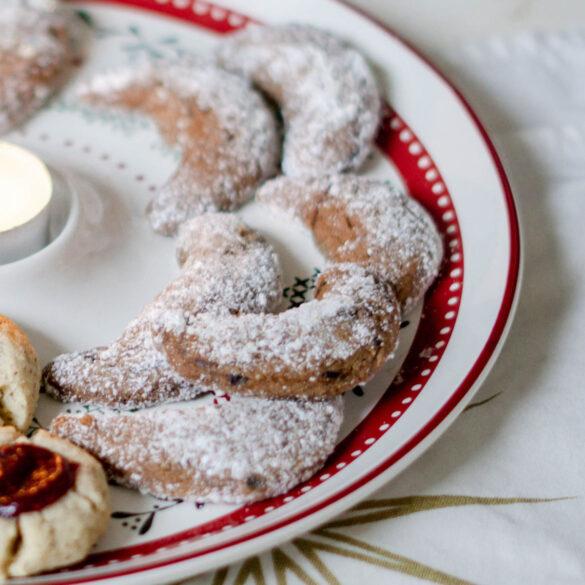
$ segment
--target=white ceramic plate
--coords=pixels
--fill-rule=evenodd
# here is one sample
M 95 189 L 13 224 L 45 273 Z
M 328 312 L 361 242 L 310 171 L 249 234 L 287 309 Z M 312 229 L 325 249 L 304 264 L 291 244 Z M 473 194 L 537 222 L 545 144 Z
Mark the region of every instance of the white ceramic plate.
M 176 273 L 172 241 L 153 234 L 144 216 L 145 202 L 172 170 L 178 154 L 167 150 L 152 126 L 139 117 L 93 110 L 77 101 L 74 84 L 107 67 L 187 53 L 208 53 L 225 35 L 246 25 L 250 19 L 271 23 L 306 21 L 337 33 L 353 41 L 375 65 L 389 104 L 376 155 L 363 172 L 398 181 L 433 214 L 445 240 L 446 258 L 440 277 L 423 303 L 403 325 L 399 355 L 365 388 L 358 388 L 346 397 L 347 418 L 342 440 L 324 469 L 309 481 L 281 497 L 242 508 L 158 501 L 127 490 L 113 487 L 114 515 L 110 528 L 92 556 L 82 566 L 30 580 L 26 583 L 91 583 L 109 578 L 115 583 L 163 583 L 227 564 L 293 537 L 338 514 L 390 479 L 427 448 L 449 425 L 477 389 L 494 360 L 510 322 L 519 281 L 519 230 L 511 192 L 491 143 L 468 105 L 443 77 L 395 35 L 334 0 L 298 0 L 289 2 L 226 0 L 222 7 L 194 0 L 93 0 L 73 3 L 94 31 L 88 59 L 80 68 L 70 88 L 23 129 L 7 138 L 35 150 L 65 177 L 54 211 L 51 245 L 32 257 L 0 268 L 0 310 L 26 327 L 44 363 L 59 353 L 103 344 L 116 337 L 127 323 Z M 289 286 L 285 295 L 297 302 L 310 295 L 311 277 L 323 261 L 304 230 L 268 218 L 262 208 L 252 203 L 240 213 L 274 243 L 283 258 Z M 63 406 L 43 397 L 36 422 L 44 427 Z

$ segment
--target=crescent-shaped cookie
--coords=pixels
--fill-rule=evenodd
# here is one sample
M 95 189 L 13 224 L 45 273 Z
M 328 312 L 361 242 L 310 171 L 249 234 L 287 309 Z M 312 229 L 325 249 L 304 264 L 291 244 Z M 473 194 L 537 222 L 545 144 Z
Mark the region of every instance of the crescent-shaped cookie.
M 259 184 L 276 173 L 280 154 L 279 139 L 275 116 L 259 94 L 242 78 L 207 62 L 195 61 L 185 61 L 142 66 L 136 69 L 126 69 L 98 75 L 81 89 L 81 95 L 93 104 L 118 107 L 139 112 L 153 118 L 168 144 L 179 146 L 183 154 L 178 169 L 149 204 L 148 213 L 153 230 L 164 235 L 174 235 L 182 222 L 203 212 L 233 210 L 249 199 Z
M 12 321 L 6 317 L 0 315 L 0 425 L 12 425 L 22 432 L 26 432 L 31 422 L 38 400 L 41 381 L 41 371 L 36 352 L 25 333 Z
M 43 383 L 49 394 L 65 402 L 79 402 L 126 408 L 149 406 L 171 401 L 188 400 L 214 388 L 202 378 L 195 384 L 182 378 L 170 368 L 164 355 L 154 346 L 151 331 L 152 325 L 169 315 L 196 315 L 201 312 L 214 315 L 272 311 L 280 303 L 282 291 L 280 264 L 274 250 L 264 239 L 244 225 L 236 216 L 229 214 L 205 214 L 191 220 L 182 226 L 177 243 L 177 256 L 182 269 L 181 275 L 167 286 L 128 326 L 119 339 L 109 346 L 59 356 L 44 368 Z
M 28 439 L 11 427 L 0 427 L 0 557 L 0 580 L 6 577 L 21 577 L 48 571 L 75 563 L 85 558 L 106 528 L 110 514 L 109 492 L 104 471 L 94 458 L 69 442 L 41 430 Z
M 317 281 L 314 299 L 298 307 L 276 314 L 226 314 L 200 313 L 195 315 L 168 311 L 154 326 L 156 343 L 161 345 L 171 366 L 182 376 L 196 384 L 204 383 L 229 392 L 270 397 L 303 397 L 321 398 L 340 394 L 367 380 L 380 368 L 396 347 L 401 319 L 400 309 L 391 286 L 385 281 L 380 281 L 368 270 L 356 264 L 337 264 L 321 273 Z
M 342 40 L 327 32 L 308 25 L 291 24 L 280 26 L 252 27 L 236 34 L 219 48 L 219 61 L 227 68 L 243 73 L 272 98 L 280 107 L 285 125 L 285 134 L 282 167 L 285 174 L 293 176 L 318 176 L 358 169 L 371 151 L 381 115 L 381 99 L 377 83 L 370 67 L 362 55 Z
M 257 200 L 273 208 L 286 211 L 302 221 L 311 231 L 316 241 L 328 259 L 333 262 L 353 262 L 370 269 L 381 279 L 387 279 L 392 283 L 404 313 L 410 311 L 421 299 L 438 274 L 443 254 L 442 240 L 431 217 L 417 201 L 398 190 L 389 182 L 353 175 L 340 175 L 315 179 L 277 178 L 265 184 L 257 194 Z
M 73 62 L 73 36 L 75 24 L 69 12 L 52 0 L 1 0 L 0 5 L 0 134 L 7 132 L 23 121 L 42 105 L 63 80 L 65 74 Z
M 98 411 L 82 415 L 61 414 L 52 422 L 52 431 L 87 449 L 100 459 L 113 479 L 120 484 L 161 497 L 214 502 L 247 503 L 284 493 L 309 477 L 321 467 L 334 448 L 342 420 L 343 402 L 341 398 L 320 402 L 267 400 L 232 396 L 230 400 L 219 400 L 216 404 L 196 405 L 177 405 L 125 414 Z

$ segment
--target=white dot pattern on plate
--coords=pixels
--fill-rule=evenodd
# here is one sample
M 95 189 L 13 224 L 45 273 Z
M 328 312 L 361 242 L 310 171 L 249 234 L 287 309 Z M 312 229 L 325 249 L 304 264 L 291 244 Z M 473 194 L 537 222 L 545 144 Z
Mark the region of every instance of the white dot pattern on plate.
M 422 152 L 422 147 L 420 143 L 418 142 L 412 142 L 409 146 L 409 152 L 414 155 L 419 154 Z
M 435 181 L 438 177 L 439 176 L 437 170 L 433 168 L 434 169 L 429 169 L 425 174 L 425 176 L 426 180 L 430 182 Z
M 210 13 L 212 18 L 217 21 L 220 21 L 225 19 L 227 15 L 227 13 L 225 10 L 217 8 L 213 8 Z
M 418 160 L 418 164 L 419 168 L 424 169 L 428 168 L 431 164 L 431 160 L 429 156 L 425 155 Z
M 158 5 L 169 5 L 180 11 L 189 11 L 199 17 L 209 17 L 214 21 L 218 23 L 227 23 L 229 29 L 235 30 L 241 28 L 247 23 L 249 19 L 242 15 L 231 11 L 222 7 L 213 5 L 212 3 L 202 0 L 154 0 Z M 197 23 L 204 27 L 206 23 Z

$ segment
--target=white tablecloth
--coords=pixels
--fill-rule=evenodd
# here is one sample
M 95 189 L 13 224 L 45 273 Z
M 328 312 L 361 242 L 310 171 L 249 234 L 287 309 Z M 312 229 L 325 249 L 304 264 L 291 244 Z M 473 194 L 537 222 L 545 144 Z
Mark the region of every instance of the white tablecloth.
M 200 585 L 287 584 L 425 583 L 544 584 L 585 583 L 585 421 L 585 34 L 573 33 L 557 35 L 525 35 L 451 50 L 440 57 L 448 62 L 448 73 L 467 94 L 487 126 L 504 161 L 520 206 L 524 232 L 525 278 L 517 316 L 504 351 L 473 404 L 420 460 L 359 508 L 330 525 L 324 532 L 311 534 L 269 553 L 187 583 Z

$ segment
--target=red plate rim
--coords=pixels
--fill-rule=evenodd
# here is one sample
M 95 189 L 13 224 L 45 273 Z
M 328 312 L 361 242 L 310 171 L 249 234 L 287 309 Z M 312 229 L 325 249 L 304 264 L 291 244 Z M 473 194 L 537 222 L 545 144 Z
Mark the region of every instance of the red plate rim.
M 442 424 L 472 390 L 491 360 L 495 357 L 511 321 L 519 291 L 521 259 L 521 234 L 516 205 L 510 184 L 501 161 L 485 127 L 465 97 L 444 74 L 420 51 L 385 24 L 345 0 L 334 0 L 373 23 L 402 44 L 423 62 L 448 86 L 479 132 L 491 158 L 500 180 L 501 189 L 504 195 L 508 221 L 510 248 L 508 271 L 502 302 L 492 329 L 482 350 L 460 385 L 439 410 L 415 435 L 366 474 L 329 497 L 307 509 L 255 532 L 220 544 L 165 560 L 146 563 L 138 567 L 130 567 L 100 575 L 75 578 L 62 581 L 52 581 L 53 585 L 69 585 L 92 582 L 144 572 L 183 562 L 246 542 L 283 528 L 324 510 L 367 485 L 419 446 L 428 447 L 420 444 Z M 152 9 L 161 8 L 160 1 L 156 8 L 146 0 L 92 0 L 100 3 L 123 4 Z M 321 513 L 315 525 L 326 520 Z M 312 528 L 305 525 L 303 531 Z M 337 509 L 330 514 L 338 513 Z

